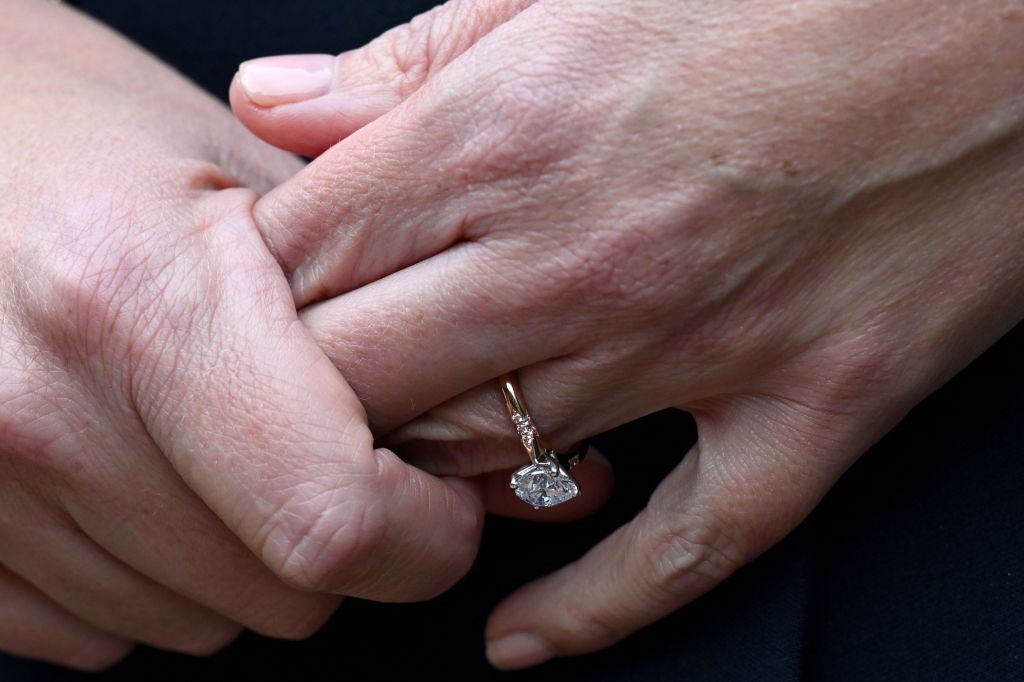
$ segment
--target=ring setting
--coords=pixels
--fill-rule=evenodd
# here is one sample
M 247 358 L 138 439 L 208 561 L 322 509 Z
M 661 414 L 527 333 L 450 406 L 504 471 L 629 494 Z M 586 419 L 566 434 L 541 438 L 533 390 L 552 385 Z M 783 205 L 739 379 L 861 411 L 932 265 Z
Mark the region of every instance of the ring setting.
M 526 406 L 515 373 L 501 375 L 499 382 L 504 400 L 517 435 L 530 458 L 530 463 L 513 472 L 509 485 L 519 499 L 537 509 L 553 507 L 579 497 L 581 490 L 579 484 L 568 472 L 585 457 L 589 445 L 584 442 L 567 452 L 559 453 L 544 447 L 542 439 Z

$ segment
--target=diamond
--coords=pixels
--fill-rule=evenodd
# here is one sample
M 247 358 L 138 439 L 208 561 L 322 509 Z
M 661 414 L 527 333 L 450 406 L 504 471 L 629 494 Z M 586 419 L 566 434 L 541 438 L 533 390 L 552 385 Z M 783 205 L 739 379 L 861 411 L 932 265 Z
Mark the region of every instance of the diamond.
M 532 450 L 533 444 L 537 436 L 537 431 L 531 420 L 527 417 L 517 414 L 513 418 L 517 432 L 523 444 L 528 450 Z
M 566 502 L 578 496 L 580 492 L 577 482 L 553 459 L 549 451 L 544 453 L 538 463 L 525 466 L 515 472 L 512 476 L 510 484 L 518 498 L 536 508 L 551 507 Z

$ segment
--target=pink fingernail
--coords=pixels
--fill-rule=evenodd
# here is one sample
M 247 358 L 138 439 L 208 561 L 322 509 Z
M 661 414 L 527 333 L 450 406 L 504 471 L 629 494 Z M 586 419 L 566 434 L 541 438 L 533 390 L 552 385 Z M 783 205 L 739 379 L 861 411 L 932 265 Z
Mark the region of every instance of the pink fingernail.
M 327 93 L 331 86 L 335 61 L 334 55 L 290 55 L 267 57 L 243 62 L 239 67 L 239 82 L 249 99 L 258 106 L 269 107 L 311 99 Z
M 486 644 L 486 655 L 491 664 L 496 668 L 503 670 L 513 670 L 534 666 L 549 660 L 555 656 L 556 652 L 548 642 L 533 633 L 520 632 L 507 635 Z

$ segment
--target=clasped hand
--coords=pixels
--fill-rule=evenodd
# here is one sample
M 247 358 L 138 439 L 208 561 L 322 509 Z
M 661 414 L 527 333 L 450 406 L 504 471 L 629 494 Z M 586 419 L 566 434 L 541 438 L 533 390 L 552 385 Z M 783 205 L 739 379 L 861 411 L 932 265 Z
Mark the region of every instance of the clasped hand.
M 235 114 L 264 141 L 317 158 L 306 168 L 241 134 L 222 109 L 152 61 L 64 10 L 15 4 L 21 34 L 58 36 L 74 27 L 85 60 L 33 45 L 35 66 L 3 77 L 22 99 L 0 115 L 17 136 L 0 141 L 7 156 L 26 160 L 5 172 L 0 313 L 1 588 L 21 608 L 20 627 L 0 621 L 0 647 L 86 667 L 116 660 L 134 640 L 191 652 L 215 650 L 243 626 L 278 636 L 302 636 L 318 626 L 343 595 L 402 601 L 432 596 L 460 578 L 475 554 L 484 509 L 520 514 L 503 488 L 504 470 L 523 462 L 493 379 L 517 369 L 542 432 L 556 444 L 568 444 L 662 408 L 685 408 L 698 420 L 699 441 L 654 493 L 646 510 L 577 562 L 515 593 L 496 609 L 487 627 L 489 656 L 500 667 L 519 667 L 607 646 L 707 591 L 797 525 L 849 465 L 907 411 L 1024 315 L 1021 171 L 1024 75 L 1009 66 L 1024 57 L 1016 2 L 723 3 L 455 0 L 351 53 L 260 59 L 243 65 L 230 91 Z M 594 505 L 608 490 L 607 468 L 592 464 Z

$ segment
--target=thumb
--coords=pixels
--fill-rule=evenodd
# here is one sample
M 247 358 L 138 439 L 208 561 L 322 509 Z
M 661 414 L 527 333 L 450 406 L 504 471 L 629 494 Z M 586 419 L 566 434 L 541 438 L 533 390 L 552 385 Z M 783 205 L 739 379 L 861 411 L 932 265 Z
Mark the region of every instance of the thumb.
M 630 523 L 615 532 L 578 561 L 517 591 L 496 608 L 487 625 L 487 655 L 496 668 L 513 669 L 536 665 L 554 657 L 586 653 L 609 646 L 699 597 L 787 534 L 809 512 L 858 454 L 870 444 L 863 432 L 850 431 L 838 436 L 824 415 L 770 399 L 726 408 L 727 413 L 698 416 L 699 442 L 654 493 L 646 509 Z
M 494 0 L 487 2 L 468 0 L 451 0 L 389 31 L 363 47 L 337 56 L 314 54 L 287 55 L 261 58 L 242 63 L 230 88 L 230 101 L 236 116 L 259 137 L 276 146 L 308 156 L 316 156 L 337 142 L 393 108 L 421 87 L 429 79 L 491 31 L 532 4 L 536 0 Z
M 392 452 L 376 448 L 359 400 L 298 319 L 287 286 L 250 219 L 252 196 L 243 190 L 223 190 L 197 209 L 197 223 L 208 226 L 202 233 L 205 251 L 197 279 L 208 288 L 186 300 L 185 312 L 164 315 L 173 322 L 154 326 L 153 336 L 136 344 L 151 349 L 145 371 L 140 369 L 135 407 L 148 433 L 184 481 L 249 549 L 280 579 L 301 590 L 393 601 L 418 600 L 436 595 L 461 578 L 475 558 L 483 517 L 480 493 L 472 482 L 434 477 L 404 463 Z

